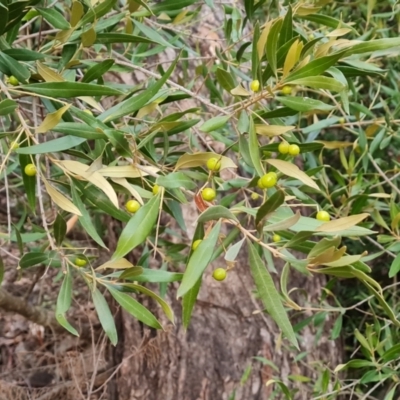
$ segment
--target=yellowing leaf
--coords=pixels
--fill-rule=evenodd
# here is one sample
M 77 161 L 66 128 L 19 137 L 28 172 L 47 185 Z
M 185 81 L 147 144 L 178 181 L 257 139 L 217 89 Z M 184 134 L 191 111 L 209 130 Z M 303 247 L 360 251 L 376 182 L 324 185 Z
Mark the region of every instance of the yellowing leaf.
M 300 16 L 304 16 L 317 13 L 321 8 L 322 7 L 317 7 L 310 5 L 302 5 L 296 9 L 295 14 Z
M 352 142 L 332 141 L 322 141 L 320 140 L 315 142 L 320 143 L 322 143 L 326 149 L 337 149 L 349 147 L 354 145 L 353 144 Z
M 112 178 L 112 181 L 126 188 L 138 202 L 142 205 L 144 205 L 144 203 L 142 198 L 140 195 L 125 178 Z
M 318 58 L 328 55 L 330 48 L 335 45 L 335 46 L 337 45 L 337 41 L 333 39 L 331 39 L 331 40 L 325 43 L 320 44 L 316 50 L 315 53 L 315 57 Z
M 69 28 L 71 29 L 64 30 L 57 32 L 56 37 L 55 36 L 56 41 L 58 41 L 62 43 L 65 43 L 70 37 L 74 31 L 74 29 L 73 28 Z
M 356 225 L 370 215 L 367 213 L 362 213 L 364 214 L 359 214 L 341 218 L 339 219 L 324 223 L 317 228 L 315 232 L 335 232 L 347 229 L 352 227 Z
M 186 16 L 189 10 L 182 10 L 174 19 L 172 23 L 175 25 L 178 25 Z
M 351 29 L 347 28 L 338 28 L 340 29 L 335 29 L 335 30 L 331 32 L 326 35 L 328 37 L 339 37 L 344 35 L 352 31 Z
M 279 170 L 283 174 L 299 180 L 306 185 L 315 189 L 320 190 L 317 184 L 305 173 L 299 169 L 296 165 L 282 160 L 274 159 L 268 159 L 267 162 L 274 167 Z
M 257 48 L 258 58 L 261 60 L 265 52 L 266 41 L 267 41 L 268 36 L 273 20 L 272 20 L 267 23 L 266 23 L 264 28 L 261 34 L 257 43 Z
M 103 264 L 96 268 L 96 270 L 107 269 L 126 269 L 134 267 L 132 266 L 134 265 L 124 258 L 120 258 L 122 259 L 115 260 L 111 260 Z
M 296 71 L 300 69 L 304 66 L 308 64 L 310 62 L 311 56 L 309 55 L 307 56 L 303 59 L 300 61 L 295 70 L 296 70 Z
M 104 192 L 117 209 L 119 208 L 117 196 L 114 190 L 110 184 L 99 172 L 95 172 L 89 173 L 88 171 L 89 167 L 82 163 L 75 161 L 69 160 L 65 160 L 58 163 L 72 173 L 77 175 L 88 181 L 97 187 Z
M 48 67 L 38 61 L 37 62 L 37 69 L 40 76 L 47 82 L 64 82 L 64 78 L 59 74 L 55 71 Z
M 104 110 L 99 103 L 95 101 L 92 97 L 86 96 L 81 96 L 77 98 L 85 102 L 95 109 L 101 112 L 105 111 Z
M 60 121 L 64 113 L 68 110 L 71 105 L 69 104 L 67 105 L 62 107 L 56 111 L 47 115 L 40 125 L 40 126 L 36 128 L 36 133 L 45 133 L 50 130 L 54 128 Z
M 237 96 L 251 96 L 251 92 L 250 94 L 240 83 L 239 85 L 230 91 L 231 94 Z
M 42 181 L 44 182 L 46 189 L 47 192 L 56 205 L 57 205 L 63 210 L 79 216 L 83 216 L 82 215 L 78 208 L 67 198 L 48 183 L 46 179 L 42 177 Z
M 141 108 L 138 112 L 136 118 L 140 119 L 151 113 L 155 110 L 157 109 L 158 104 L 157 102 L 153 102 Z M 180 122 L 176 122 L 174 123 L 178 123 Z
M 83 47 L 89 47 L 93 45 L 96 40 L 97 34 L 96 36 L 96 31 L 95 31 L 92 26 L 89 30 L 85 31 L 82 35 L 82 43 Z
M 202 166 L 205 166 L 207 162 L 210 158 L 218 158 L 221 162 L 221 169 L 228 168 L 237 168 L 234 162 L 229 158 L 225 156 L 222 156 L 218 154 L 210 152 L 205 152 L 203 153 L 189 154 L 187 153 L 180 157 L 175 167 L 175 170 L 186 168 L 190 168 Z
M 297 62 L 299 58 L 300 53 L 298 51 L 299 44 L 302 43 L 297 39 L 291 46 L 287 54 L 284 65 L 283 70 L 283 74 L 282 78 L 285 78 L 293 68 Z
M 84 13 L 84 9 L 82 4 L 78 1 L 74 1 L 72 5 L 71 12 L 70 25 L 73 27 L 75 27 L 79 22 Z
M 389 198 L 393 197 L 389 194 L 385 193 L 372 193 L 374 194 L 369 194 L 368 197 L 383 198 Z
M 290 126 L 270 125 L 256 124 L 255 127 L 256 133 L 259 134 L 269 136 L 279 136 L 294 129 L 296 127 L 294 126 Z
M 380 125 L 376 124 L 371 124 L 366 128 L 365 132 L 368 138 L 369 137 L 373 137 L 376 133 L 381 127 Z
M 149 175 L 149 173 L 143 171 L 131 165 L 124 166 L 110 166 L 101 169 L 97 172 L 103 176 L 114 178 L 136 178 L 143 177 Z M 152 168 L 155 173 L 159 170 L 152 167 Z

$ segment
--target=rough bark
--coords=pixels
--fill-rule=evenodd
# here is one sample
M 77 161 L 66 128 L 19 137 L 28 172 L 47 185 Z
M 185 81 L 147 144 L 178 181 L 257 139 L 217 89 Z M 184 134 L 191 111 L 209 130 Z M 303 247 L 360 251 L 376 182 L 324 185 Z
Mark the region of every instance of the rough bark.
M 287 341 L 280 345 L 280 333 L 273 321 L 267 314 L 253 312 L 260 309 L 260 305 L 251 292 L 255 287 L 250 275 L 247 261 L 244 257 L 230 274 L 227 280 L 222 283 L 214 282 L 208 273 L 203 283 L 190 327 L 186 333 L 183 328 L 179 317 L 181 310 L 179 302 L 175 300 L 175 292 L 171 293 L 169 300 L 172 304 L 178 319 L 175 327 L 169 327 L 166 332 L 157 334 L 143 327 L 128 316 L 124 317 L 125 331 L 125 358 L 132 352 L 132 346 L 139 346 L 141 350 L 140 356 L 129 359 L 123 366 L 119 382 L 120 392 L 119 400 L 138 399 L 154 400 L 163 399 L 197 400 L 202 399 L 228 399 L 236 388 L 236 400 L 259 399 L 268 399 L 272 389 L 264 384 L 275 375 L 284 379 L 291 374 L 301 374 L 316 379 L 317 369 L 307 368 L 314 361 L 318 361 L 322 365 L 335 368 L 341 357 L 340 343 L 327 340 L 329 323 L 321 336 L 317 339 L 315 330 L 309 326 L 303 329 L 300 341 L 301 350 L 308 353 L 302 364 L 294 363 L 292 358 L 299 353 L 287 351 Z M 311 297 L 320 292 L 325 278 L 320 276 L 309 278 L 296 274 L 296 286 L 306 290 Z M 253 356 L 262 356 L 274 362 L 279 369 L 278 373 L 254 360 Z M 245 384 L 240 384 L 243 373 L 250 364 L 253 370 Z M 298 399 L 310 400 L 311 396 L 304 390 L 297 395 Z

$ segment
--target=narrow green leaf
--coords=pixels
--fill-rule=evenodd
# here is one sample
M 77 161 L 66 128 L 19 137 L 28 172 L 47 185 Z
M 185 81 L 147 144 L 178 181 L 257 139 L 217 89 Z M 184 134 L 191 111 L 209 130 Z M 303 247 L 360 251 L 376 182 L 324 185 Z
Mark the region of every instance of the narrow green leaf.
M 336 320 L 332 329 L 331 335 L 331 339 L 334 340 L 338 339 L 340 337 L 341 329 L 342 331 L 343 315 L 341 314 L 340 313 L 338 317 Z
M 92 293 L 93 302 L 101 324 L 105 332 L 114 346 L 118 343 L 118 336 L 113 316 L 107 303 L 102 293 L 96 288 Z
M 125 136 L 125 133 L 116 129 L 104 129 L 103 131 L 112 145 L 114 146 L 118 154 L 119 154 L 124 157 L 132 157 L 132 152 L 131 152 L 129 143 Z
M 49 257 L 48 253 L 36 252 L 29 252 L 31 253 L 26 253 L 21 259 L 19 263 L 19 266 L 23 269 L 27 268 L 44 263 L 44 262 L 48 261 Z
M 390 49 L 400 46 L 400 37 L 394 37 L 392 38 L 388 38 L 382 39 L 372 40 L 362 43 L 357 43 L 353 46 L 345 51 L 345 57 L 357 54 L 363 54 Z
M 235 215 L 230 212 L 227 208 L 219 205 L 215 206 L 212 206 L 206 209 L 199 217 L 197 221 L 200 223 L 212 220 L 218 220 L 221 218 L 230 219 L 228 220 L 238 221 L 238 220 Z
M 59 324 L 72 334 L 76 336 L 79 336 L 79 334 L 75 328 L 69 323 L 64 314 L 56 314 L 56 318 Z
M 4 116 L 12 113 L 18 106 L 17 102 L 13 101 L 15 100 L 6 99 L 0 102 L 0 116 Z
M 90 8 L 88 11 L 79 22 L 77 26 L 83 26 L 89 23 L 93 22 L 97 19 L 98 20 L 108 12 L 114 7 L 117 1 L 115 0 L 105 0 L 100 3 L 96 3 L 98 4 L 93 8 Z
M 221 68 L 217 68 L 216 73 L 216 77 L 218 82 L 221 86 L 223 88 L 229 93 L 233 89 L 237 86 L 237 84 L 234 79 L 232 74 Z
M 168 79 L 172 73 L 178 61 L 179 55 L 171 65 L 165 74 L 153 85 L 148 88 L 144 92 L 137 95 L 129 98 L 117 104 L 101 114 L 98 118 L 101 121 L 105 122 L 109 122 L 121 117 L 128 115 L 138 110 L 144 106 L 149 100 L 157 94 Z
M 129 221 L 123 230 L 118 241 L 116 249 L 112 257 L 112 261 L 121 258 L 145 240 L 155 226 L 157 220 L 160 204 L 160 194 L 156 195 L 149 202 L 139 209 L 139 210 Z
M 193 287 L 183 296 L 182 301 L 182 322 L 185 329 L 187 329 L 190 323 L 192 314 L 197 297 L 201 286 L 202 280 L 202 278 L 199 278 L 199 279 Z
M 288 83 L 294 81 L 305 78 L 315 77 L 322 74 L 324 72 L 330 67 L 337 63 L 338 60 L 343 56 L 344 52 L 341 52 L 331 55 L 315 59 L 306 65 L 298 70 L 295 71 L 288 75 L 284 82 Z
M 55 9 L 53 8 L 44 8 L 36 7 L 36 9 L 43 18 L 51 25 L 55 28 L 62 30 L 66 30 L 71 28 L 70 24 L 68 23 L 62 14 Z
M 293 35 L 293 19 L 292 7 L 289 5 L 287 12 L 284 18 L 279 38 L 279 48 L 292 39 Z
M 58 132 L 65 134 L 87 139 L 92 140 L 100 139 L 104 139 L 107 137 L 105 134 L 94 127 L 88 125 L 88 124 L 72 122 L 60 122 L 57 126 L 53 128 L 53 131 Z
M 260 68 L 260 59 L 262 55 L 260 56 L 259 57 L 258 50 L 258 43 L 260 36 L 260 28 L 258 20 L 254 25 L 253 33 L 252 50 L 252 54 L 251 52 L 252 57 L 251 61 L 253 62 L 251 63 L 252 69 L 252 79 L 258 79 L 259 72 Z
M 7 68 L 9 72 L 8 75 L 12 75 L 16 77 L 18 81 L 23 83 L 25 82 L 29 79 L 31 75 L 29 69 L 27 68 L 23 65 L 13 58 L 2 52 L 0 52 L 0 64 L 2 64 Z
M 69 98 L 83 96 L 105 96 L 122 95 L 123 93 L 118 90 L 109 87 L 96 84 L 73 82 L 45 82 L 43 83 L 36 83 L 21 86 L 22 90 L 45 96 L 57 98 Z
M 61 246 L 66 234 L 67 226 L 65 221 L 63 217 L 58 213 L 55 221 L 53 227 L 53 232 L 57 246 Z
M 133 280 L 140 282 L 159 283 L 168 283 L 182 280 L 183 274 L 181 273 L 170 272 L 162 270 L 156 270 L 145 268 L 144 267 L 139 275 L 133 268 L 129 268 L 121 274 L 120 279 L 124 279 Z M 136 268 L 142 268 L 140 267 L 133 267 Z
M 198 185 L 183 172 L 173 172 L 164 176 L 160 175 L 157 179 L 157 184 L 163 187 L 170 189 L 178 189 L 182 187 L 190 190 L 195 188 Z
M 226 125 L 226 124 L 230 118 L 229 116 L 219 116 L 212 118 L 207 121 L 202 125 L 198 128 L 202 131 L 207 133 L 213 131 L 217 130 Z
M 136 19 L 131 20 L 141 32 L 153 42 L 169 48 L 174 48 L 174 46 L 172 46 L 170 42 L 165 39 L 155 30 L 143 24 Z
M 277 61 L 277 51 L 279 34 L 282 26 L 283 20 L 280 18 L 273 24 L 268 34 L 266 45 L 266 57 L 270 67 L 274 75 L 276 75 Z
M 244 162 L 250 167 L 254 168 L 250 153 L 248 139 L 247 141 L 245 135 L 241 134 L 239 136 L 239 152 L 242 157 Z
M 400 252 L 393 261 L 390 268 L 389 273 L 389 277 L 392 278 L 400 271 Z
M 384 363 L 386 363 L 393 360 L 397 360 L 399 358 L 400 354 L 400 344 L 396 344 L 382 355 L 382 357 L 381 357 Z
M 255 118 L 259 117 L 264 119 L 277 118 L 281 118 L 298 114 L 298 111 L 293 110 L 293 109 L 286 107 L 280 107 L 282 108 L 277 108 L 271 111 L 263 111 L 256 113 Z M 275 144 L 270 144 L 273 145 Z
M 27 49 L 12 48 L 10 49 L 6 49 L 2 50 L 3 52 L 16 60 L 21 61 L 34 61 L 42 59 L 46 57 L 47 56 L 43 54 L 38 52 Z
M 96 187 L 92 186 L 87 186 L 82 182 L 74 179 L 74 183 L 80 191 L 89 201 L 99 209 L 103 211 L 108 215 L 109 215 L 116 219 L 124 222 L 128 222 L 130 220 L 130 216 L 125 212 L 121 210 L 116 208 L 106 195 L 100 190 Z
M 273 281 L 267 269 L 253 244 L 248 240 L 249 256 L 250 268 L 259 294 L 265 308 L 291 343 L 298 349 L 298 345 L 296 337 L 285 310 L 282 304 L 280 296 L 276 289 Z
M 294 85 L 302 85 L 317 89 L 324 89 L 336 92 L 340 92 L 344 90 L 345 86 L 340 82 L 335 79 L 323 76 L 317 76 L 313 77 L 309 77 L 295 80 L 289 82 Z
M 276 100 L 288 107 L 294 110 L 301 112 L 305 112 L 318 110 L 325 111 L 330 111 L 336 107 L 327 104 L 321 101 L 305 97 L 299 97 L 287 96 L 285 97 L 277 97 Z
M 66 137 L 61 137 L 50 141 L 27 147 L 22 147 L 17 149 L 16 152 L 19 154 L 30 154 L 34 155 L 38 154 L 53 153 L 70 149 L 79 145 L 86 141 L 85 138 L 69 136 L 64 136 Z
M 136 300 L 126 293 L 122 293 L 108 285 L 107 287 L 111 294 L 118 303 L 129 313 L 140 321 L 147 325 L 156 329 L 161 329 L 162 327 L 161 325 L 154 315 L 145 307 Z
M 81 214 L 79 217 L 79 221 L 82 226 L 92 239 L 102 247 L 107 249 L 107 248 L 102 239 L 98 233 L 92 221 L 88 212 L 76 190 L 75 186 L 71 184 L 71 192 L 74 205 L 78 208 Z
M 69 309 L 71 305 L 72 299 L 72 275 L 68 270 L 67 272 L 64 276 L 64 278 L 59 294 L 57 298 L 56 310 L 56 314 L 65 314 Z
M 128 284 L 124 284 L 124 286 L 129 287 L 138 291 L 152 298 L 160 305 L 168 319 L 174 324 L 174 313 L 169 304 L 158 295 L 144 286 L 135 284 L 127 283 Z
M 226 252 L 224 259 L 231 262 L 235 261 L 240 251 L 245 240 L 245 238 L 243 238 L 243 239 L 231 246 L 229 248 Z
M 269 197 L 265 203 L 259 208 L 256 215 L 255 222 L 256 226 L 262 221 L 264 217 L 271 213 L 281 206 L 284 202 L 285 196 L 283 190 L 277 190 L 273 195 Z
M 12 224 L 12 225 L 14 229 L 14 233 L 17 243 L 19 251 L 22 257 L 24 250 L 23 245 L 23 241 L 22 236 L 17 226 L 13 223 Z
M 8 20 L 8 16 L 9 12 L 8 8 L 3 4 L 0 1 L 0 34 L 1 36 L 4 32 L 5 31 Z
M 261 164 L 260 151 L 260 145 L 258 141 L 257 134 L 255 130 L 254 122 L 252 118 L 250 118 L 249 131 L 249 147 L 250 157 L 252 161 L 252 163 L 257 173 L 260 177 L 264 175 L 264 171 Z
M 195 251 L 193 251 L 189 260 L 180 286 L 177 293 L 177 297 L 180 297 L 187 293 L 192 288 L 193 288 L 201 277 L 204 271 L 208 265 L 211 259 L 214 248 L 217 243 L 221 226 L 221 221 L 218 221 L 206 239 L 201 242 Z
M 367 360 L 359 359 L 355 359 L 351 360 L 345 364 L 340 364 L 336 367 L 334 371 L 337 372 L 350 368 L 356 368 L 358 369 L 366 367 L 375 367 L 376 365 L 375 363 Z
M 195 0 L 165 0 L 158 3 L 151 7 L 151 10 L 155 13 L 153 14 L 158 15 L 163 12 L 174 11 L 178 10 L 181 11 L 186 7 L 191 5 L 195 3 L 197 1 Z
M 392 309 L 388 304 L 381 294 L 370 284 L 367 281 L 363 280 L 363 284 L 373 293 L 381 306 L 386 313 L 386 314 L 394 324 L 398 327 L 400 327 L 400 322 L 396 317 Z
M 109 33 L 98 33 L 96 37 L 95 44 L 101 44 L 124 43 L 146 43 L 151 44 L 156 42 L 156 41 L 140 36 L 138 36 L 127 34 L 111 32 Z
M 82 79 L 82 82 L 87 83 L 88 83 L 94 80 L 98 79 L 110 69 L 113 65 L 115 61 L 115 60 L 111 59 L 107 59 L 89 68 Z

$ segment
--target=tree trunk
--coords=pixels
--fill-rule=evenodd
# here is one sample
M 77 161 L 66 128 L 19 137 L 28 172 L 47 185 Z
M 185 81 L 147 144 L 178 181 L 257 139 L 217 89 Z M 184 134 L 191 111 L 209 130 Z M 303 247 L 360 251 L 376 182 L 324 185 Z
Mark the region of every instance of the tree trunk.
M 254 288 L 247 261 L 244 256 L 224 282 L 215 282 L 207 271 L 205 276 L 189 329 L 185 332 L 180 318 L 181 310 L 180 303 L 175 300 L 176 291 L 171 292 L 169 299 L 178 318 L 175 327 L 169 326 L 162 334 L 153 332 L 128 316 L 124 316 L 125 336 L 125 357 L 132 353 L 132 346 L 139 346 L 140 353 L 126 361 L 122 367 L 119 384 L 120 392 L 119 400 L 138 399 L 154 400 L 163 399 L 197 400 L 202 399 L 229 399 L 236 389 L 236 400 L 259 399 L 268 399 L 271 394 L 272 386 L 265 386 L 266 382 L 275 376 L 285 381 L 288 375 L 304 375 L 314 380 L 317 376 L 318 370 L 308 368 L 315 360 L 327 367 L 334 368 L 341 360 L 341 345 L 337 342 L 327 340 L 329 323 L 317 339 L 312 323 L 304 328 L 299 339 L 301 350 L 308 353 L 301 364 L 292 361 L 299 351 L 290 351 L 287 341 L 282 342 L 278 328 L 267 314 L 253 312 L 261 309 L 251 292 Z M 318 296 L 325 277 L 319 276 L 309 278 L 296 274 L 296 286 L 302 288 L 311 296 Z M 256 356 L 260 356 L 272 361 L 278 367 L 279 373 L 252 358 Z M 297 395 L 297 399 L 311 400 L 310 392 L 305 391 L 303 383 L 302 390 Z M 247 380 L 242 376 L 249 366 L 251 371 Z

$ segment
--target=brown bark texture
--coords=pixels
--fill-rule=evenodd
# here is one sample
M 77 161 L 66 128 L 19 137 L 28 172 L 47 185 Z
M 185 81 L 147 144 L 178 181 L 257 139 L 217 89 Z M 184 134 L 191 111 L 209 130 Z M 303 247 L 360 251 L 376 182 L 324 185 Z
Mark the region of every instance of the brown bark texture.
M 203 283 L 189 329 L 185 332 L 179 317 L 174 327 L 169 327 L 164 333 L 154 333 L 124 314 L 124 359 L 132 352 L 134 347 L 139 349 L 139 355 L 124 362 L 119 379 L 119 400 L 137 399 L 156 400 L 161 399 L 200 400 L 233 398 L 237 400 L 256 399 L 269 399 L 272 392 L 271 386 L 266 386 L 266 382 L 275 376 L 287 382 L 288 375 L 304 375 L 315 381 L 322 367 L 334 368 L 341 360 L 341 346 L 339 342 L 327 340 L 331 323 L 327 320 L 323 331 L 317 336 L 317 329 L 310 326 L 304 327 L 299 338 L 301 350 L 308 353 L 300 364 L 292 360 L 300 352 L 288 350 L 288 343 L 281 338 L 279 330 L 268 314 L 258 312 L 261 306 L 252 293 L 254 286 L 245 255 L 223 283 L 213 281 L 209 272 Z M 310 298 L 319 296 L 325 277 L 317 276 L 309 278 L 295 273 L 295 284 L 306 292 Z M 310 392 L 300 385 L 296 399 L 308 400 L 312 398 Z M 272 361 L 278 368 L 278 372 L 256 360 L 254 356 L 260 356 Z M 180 302 L 174 299 L 175 292 L 171 292 L 169 299 L 178 317 L 181 312 Z M 250 367 L 251 371 L 246 381 L 243 373 Z M 291 383 L 289 387 L 297 387 Z

